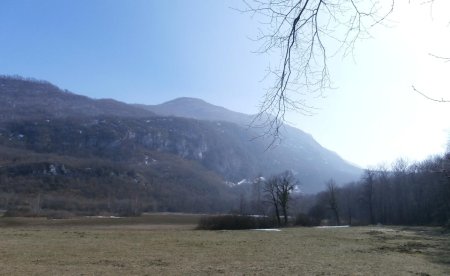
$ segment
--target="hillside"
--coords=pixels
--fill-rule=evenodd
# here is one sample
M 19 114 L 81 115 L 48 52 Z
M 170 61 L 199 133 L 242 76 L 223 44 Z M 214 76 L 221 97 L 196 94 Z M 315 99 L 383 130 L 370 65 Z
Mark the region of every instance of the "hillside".
M 75 157 L 67 155 L 44 153 L 38 153 L 31 151 L 0 146 L 0 209 L 16 209 L 20 210 L 32 208 L 39 201 L 40 208 L 58 211 L 65 210 L 87 215 L 97 214 L 101 212 L 111 212 L 123 215 L 130 215 L 137 214 L 142 211 L 159 211 L 214 212 L 228 210 L 234 206 L 236 196 L 231 189 L 223 184 L 220 177 L 195 163 L 172 155 L 156 152 L 148 152 L 143 162 L 113 162 L 106 159 L 93 157 Z
M 18 194 L 27 194 L 21 204 L 29 204 L 43 193 L 54 201 L 59 202 L 68 196 L 96 210 L 111 210 L 111 202 L 115 202 L 117 211 L 139 205 L 141 210 L 166 211 L 228 211 L 236 206 L 240 191 L 229 183 L 237 183 L 244 179 L 251 179 L 258 175 L 268 176 L 288 169 L 293 170 L 300 181 L 302 191 L 312 193 L 323 189 L 325 181 L 332 177 L 338 182 L 353 180 L 359 176 L 360 170 L 347 163 L 336 154 L 320 146 L 310 135 L 291 127 L 287 127 L 284 143 L 266 152 L 267 143 L 261 139 L 252 139 L 259 134 L 255 129 L 248 128 L 246 123 L 251 116 L 227 110 L 196 99 L 183 98 L 158 106 L 130 105 L 112 100 L 95 100 L 64 91 L 46 82 L 4 77 L 0 81 L 0 99 L 7 104 L 0 106 L 0 144 L 2 155 L 0 166 L 0 209 L 11 203 Z
M 83 157 L 98 157 L 117 162 L 130 162 L 137 158 L 142 163 L 147 151 L 165 152 L 184 159 L 196 161 L 206 168 L 222 176 L 226 181 L 237 182 L 245 178 L 251 178 L 259 174 L 267 175 L 290 169 L 295 172 L 302 183 L 302 189 L 306 192 L 314 192 L 322 189 L 325 181 L 332 177 L 341 182 L 351 180 L 352 176 L 356 177 L 358 170 L 347 164 L 335 154 L 324 149 L 309 136 L 302 133 L 291 133 L 283 145 L 265 152 L 266 144 L 261 140 L 251 140 L 256 134 L 233 123 L 200 121 L 186 118 L 166 117 L 154 117 L 147 119 L 131 118 L 99 117 L 86 119 L 61 119 L 5 122 L 0 130 L 0 143 L 8 147 L 20 148 L 40 152 Z M 297 144 L 301 138 L 303 143 Z
M 184 98 L 179 98 L 157 105 L 147 105 L 137 104 L 135 106 L 155 113 L 162 116 L 172 116 L 190 118 L 201 120 L 216 121 L 225 121 L 239 124 L 240 125 L 248 125 L 252 120 L 254 116 L 232 111 L 222 107 L 210 104 L 200 99 L 195 98 L 183 97 Z
M 251 140 L 257 150 L 251 154 L 257 156 L 256 167 L 255 171 L 273 173 L 280 170 L 290 169 L 296 172 L 301 180 L 304 192 L 316 192 L 324 189 L 324 182 L 330 178 L 334 178 L 338 182 L 342 183 L 356 179 L 361 175 L 361 169 L 354 166 L 344 160 L 337 154 L 323 147 L 318 143 L 314 139 L 311 135 L 288 125 L 284 125 L 282 136 L 282 142 L 277 146 L 266 151 L 270 138 L 265 141 L 263 138 L 255 139 L 253 138 L 261 136 L 262 129 L 249 127 L 254 116 L 228 110 L 222 107 L 216 106 L 199 99 L 191 98 L 180 98 L 158 105 L 149 106 L 141 105 L 139 106 L 160 115 L 167 116 L 185 117 L 208 121 L 212 121 L 236 123 L 246 135 L 246 139 Z
M 0 121 L 7 121 L 34 118 L 39 119 L 78 117 L 110 116 L 127 117 L 149 117 L 154 115 L 152 112 L 137 108 L 131 106 L 111 99 L 94 100 L 84 96 L 77 95 L 66 90 L 61 89 L 48 82 L 16 77 L 0 76 L 0 115 Z

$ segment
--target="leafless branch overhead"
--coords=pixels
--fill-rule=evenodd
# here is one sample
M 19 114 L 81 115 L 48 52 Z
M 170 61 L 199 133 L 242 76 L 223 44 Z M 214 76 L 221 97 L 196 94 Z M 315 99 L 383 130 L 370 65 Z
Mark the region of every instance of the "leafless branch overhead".
M 257 39 L 261 44 L 260 52 L 272 54 L 276 50 L 281 56 L 280 63 L 276 68 L 271 70 L 274 81 L 273 85 L 267 92 L 261 103 L 260 112 L 254 122 L 268 127 L 266 133 L 276 139 L 278 138 L 288 110 L 294 110 L 306 115 L 314 114 L 314 108 L 307 103 L 308 96 L 321 97 L 324 90 L 331 87 L 332 82 L 327 62 L 329 58 L 339 53 L 345 56 L 351 54 L 358 40 L 370 37 L 369 31 L 371 27 L 381 23 L 394 9 L 394 0 L 388 9 L 383 8 L 379 0 L 243 0 L 245 7 L 242 11 L 250 14 L 262 22 L 263 29 Z
M 419 90 L 414 86 L 412 86 L 413 90 L 427 99 L 433 101 L 443 103 L 450 103 L 450 100 L 445 99 L 443 98 L 439 99 L 433 98 L 424 93 Z

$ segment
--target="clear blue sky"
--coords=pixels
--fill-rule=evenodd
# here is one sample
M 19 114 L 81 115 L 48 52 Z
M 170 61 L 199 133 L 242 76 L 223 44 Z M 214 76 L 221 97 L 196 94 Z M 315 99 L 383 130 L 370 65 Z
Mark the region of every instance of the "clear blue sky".
M 47 80 L 75 92 L 98 98 L 109 97 L 129 102 L 158 103 L 182 96 L 200 97 L 217 104 L 223 103 L 229 98 L 242 97 L 231 107 L 244 110 L 247 106 L 251 111 L 256 111 L 250 100 L 261 91 L 258 82 L 266 65 L 260 57 L 249 53 L 256 48 L 248 38 L 252 32 L 252 20 L 231 9 L 238 1 L 179 0 L 163 1 L 135 0 L 79 0 L 75 1 L 61 0 L 1 0 L 0 5 L 0 52 L 1 74 L 15 74 Z M 262 70 L 254 71 L 259 66 Z
M 95 98 L 112 98 L 131 103 L 157 104 L 181 96 L 197 97 L 233 110 L 254 114 L 268 84 L 260 81 L 265 77 L 267 67 L 277 61 L 277 57 L 251 53 L 259 48 L 250 38 L 255 36 L 259 23 L 229 7 L 240 7 L 240 0 L 51 0 L 0 0 L 0 74 L 13 74 L 47 80 L 65 89 Z M 411 85 L 417 85 L 436 97 L 450 96 L 450 86 L 448 80 L 450 65 L 437 62 L 428 56 L 429 52 L 450 56 L 450 29 L 439 21 L 439 12 L 443 12 L 446 22 L 450 21 L 446 14 L 450 7 L 437 7 L 431 19 L 429 11 L 418 5 L 399 3 L 389 27 L 380 27 L 374 30 L 373 39 L 361 42 L 354 53 L 354 59 L 337 57 L 329 62 L 336 89 L 328 92 L 325 99 L 311 100 L 313 104 L 321 109 L 314 117 L 306 117 L 293 113 L 289 115 L 290 123 L 310 133 L 322 144 L 352 162 L 365 166 L 392 161 L 396 158 L 420 159 L 444 150 L 450 127 L 450 105 L 430 103 L 411 91 Z

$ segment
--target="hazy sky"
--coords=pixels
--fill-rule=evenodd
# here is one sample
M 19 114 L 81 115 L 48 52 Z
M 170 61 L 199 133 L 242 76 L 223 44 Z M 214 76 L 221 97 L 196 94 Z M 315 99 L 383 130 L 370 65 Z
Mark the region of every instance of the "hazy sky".
M 47 80 L 65 89 L 96 98 L 112 98 L 131 103 L 157 104 L 181 96 L 199 97 L 207 101 L 240 112 L 255 113 L 268 84 L 263 81 L 267 68 L 277 57 L 252 53 L 260 46 L 251 40 L 260 24 L 248 16 L 231 9 L 242 4 L 241 0 L 129 0 L 0 0 L 0 74 L 13 74 Z M 450 104 L 441 104 L 428 101 L 411 89 L 412 84 L 436 98 L 450 97 L 450 64 L 429 56 L 429 53 L 450 57 L 450 0 L 437 0 L 432 11 L 427 5 L 397 1 L 396 9 L 387 26 L 379 26 L 372 31 L 373 38 L 358 43 L 353 58 L 337 56 L 329 62 L 335 89 L 326 92 L 327 97 L 310 101 L 319 109 L 315 116 L 307 117 L 294 113 L 289 115 L 289 122 L 311 134 L 324 146 L 336 152 L 346 159 L 361 166 L 369 166 L 385 162 L 390 163 L 399 156 L 414 160 L 444 151 L 450 128 Z

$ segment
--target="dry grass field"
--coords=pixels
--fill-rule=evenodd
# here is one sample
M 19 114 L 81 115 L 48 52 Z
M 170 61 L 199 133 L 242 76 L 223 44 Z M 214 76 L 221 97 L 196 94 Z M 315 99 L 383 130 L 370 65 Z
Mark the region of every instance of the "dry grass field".
M 194 215 L 154 214 L 136 218 L 81 218 L 65 220 L 57 220 L 14 218 L 0 218 L 0 274 L 5 275 L 209 275 L 214 274 L 237 275 L 450 275 L 450 235 L 435 228 L 360 227 L 328 229 L 308 228 L 295 228 L 283 229 L 279 232 L 249 231 L 207 231 L 193 230 L 199 217 Z

